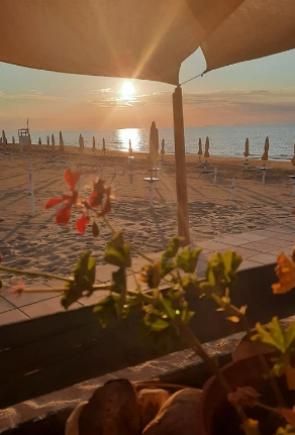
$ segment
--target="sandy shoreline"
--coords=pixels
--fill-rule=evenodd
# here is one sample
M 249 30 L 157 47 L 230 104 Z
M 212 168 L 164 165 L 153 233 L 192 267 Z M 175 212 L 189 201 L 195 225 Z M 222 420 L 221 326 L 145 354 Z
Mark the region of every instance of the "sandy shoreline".
M 163 162 L 159 164 L 159 181 L 152 186 L 143 179 L 149 174 L 146 154 L 136 154 L 130 166 L 127 153 L 109 151 L 105 154 L 88 150 L 81 153 L 74 147 L 61 154 L 57 151 L 53 152 L 49 149 L 35 149 L 31 157 L 23 152 L 0 149 L 0 198 L 1 206 L 0 239 L 0 250 L 6 265 L 21 267 L 37 267 L 49 272 L 68 273 L 70 266 L 75 262 L 80 251 L 90 249 L 100 262 L 103 257 L 103 247 L 109 236 L 109 229 L 102 227 L 99 239 L 93 239 L 90 230 L 83 236 L 77 235 L 74 228 L 74 219 L 80 212 L 74 211 L 71 223 L 66 227 L 59 227 L 54 222 L 54 209 L 45 210 L 44 205 L 48 198 L 63 194 L 67 189 L 63 179 L 63 172 L 66 167 L 76 167 L 81 171 L 80 193 L 86 195 L 91 191 L 92 181 L 99 175 L 112 185 L 115 196 L 110 219 L 115 228 L 124 229 L 135 254 L 139 249 L 149 252 L 162 250 L 167 240 L 177 233 L 174 156 L 164 156 Z M 267 162 L 266 183 L 263 184 L 263 171 L 257 169 L 263 165 L 261 161 L 251 161 L 246 171 L 243 159 L 213 157 L 209 159 L 209 171 L 205 172 L 199 167 L 198 156 L 187 156 L 187 168 L 190 226 L 193 243 L 198 243 L 222 233 L 237 233 L 248 230 L 265 228 L 269 225 L 282 224 L 293 226 L 295 222 L 292 214 L 294 199 L 292 181 L 288 176 L 294 172 L 291 163 L 281 161 Z M 31 160 L 35 200 L 34 215 L 29 191 L 28 172 Z

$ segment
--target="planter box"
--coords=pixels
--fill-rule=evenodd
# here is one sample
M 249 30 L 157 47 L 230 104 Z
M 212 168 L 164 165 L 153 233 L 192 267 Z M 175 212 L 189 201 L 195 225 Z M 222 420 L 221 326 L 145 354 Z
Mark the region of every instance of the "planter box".
M 0 334 L 1 367 L 0 374 L 0 409 L 4 407 L 66 387 L 79 382 L 146 361 L 183 348 L 174 337 L 164 347 L 160 337 L 154 338 L 139 326 L 139 318 L 137 314 L 107 329 L 100 328 L 96 318 L 91 312 L 93 307 L 87 307 L 76 310 L 52 315 L 1 327 Z M 276 279 L 274 273 L 274 264 L 242 271 L 239 273 L 233 297 L 234 302 L 239 305 L 245 304 L 249 305 L 249 318 L 252 325 L 257 321 L 266 321 L 276 314 L 280 317 L 287 317 L 294 314 L 294 295 L 290 294 L 275 296 L 271 294 L 271 285 Z M 193 330 L 203 343 L 230 335 L 238 330 L 223 319 L 222 315 L 214 310 L 213 304 L 207 300 L 197 300 L 194 296 L 189 295 L 191 306 L 197 310 L 197 314 L 192 323 Z M 10 434 L 41 433 L 45 435 L 48 420 L 43 420 L 33 426 L 45 425 L 38 432 L 14 429 L 4 433 Z M 175 376 L 168 379 L 175 382 L 189 382 L 192 372 L 182 371 Z M 64 410 L 46 418 L 56 425 L 58 434 L 58 421 L 64 421 L 68 412 Z

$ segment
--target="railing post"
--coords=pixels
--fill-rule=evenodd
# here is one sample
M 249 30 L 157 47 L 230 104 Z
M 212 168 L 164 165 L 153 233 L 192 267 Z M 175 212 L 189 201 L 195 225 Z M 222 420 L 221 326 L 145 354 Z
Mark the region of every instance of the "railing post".
M 189 225 L 188 210 L 187 187 L 186 173 L 185 154 L 184 120 L 183 119 L 182 87 L 178 84 L 173 94 L 173 106 L 174 128 L 175 150 L 176 181 L 177 201 L 178 231 L 178 235 L 184 239 L 184 244 L 190 244 Z

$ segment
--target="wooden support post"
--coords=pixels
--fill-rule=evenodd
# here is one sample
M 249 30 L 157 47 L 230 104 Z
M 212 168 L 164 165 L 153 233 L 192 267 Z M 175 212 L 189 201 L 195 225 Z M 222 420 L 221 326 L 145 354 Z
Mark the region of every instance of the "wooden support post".
M 185 147 L 184 126 L 182 96 L 182 89 L 180 85 L 177 85 L 173 94 L 173 106 L 174 128 L 175 150 L 176 179 L 177 201 L 178 229 L 178 235 L 184 239 L 184 244 L 190 244 L 189 225 L 188 210 L 187 187 L 186 175 L 185 154 Z

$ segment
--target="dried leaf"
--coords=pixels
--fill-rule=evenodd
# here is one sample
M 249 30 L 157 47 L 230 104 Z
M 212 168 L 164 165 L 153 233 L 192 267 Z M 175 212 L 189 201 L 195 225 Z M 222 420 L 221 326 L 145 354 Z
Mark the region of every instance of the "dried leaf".
M 138 399 L 140 410 L 142 425 L 144 427 L 154 418 L 160 409 L 170 396 L 169 392 L 163 389 L 157 388 L 152 389 L 150 388 L 144 388 L 138 392 Z
M 201 400 L 202 393 L 200 390 L 193 388 L 185 388 L 172 395 L 161 408 L 159 412 L 156 416 L 145 428 L 142 433 L 144 435 L 191 435 L 200 433 L 199 421 L 196 417 Z
M 82 410 L 79 421 L 79 435 L 136 435 L 140 434 L 141 427 L 140 416 L 140 411 L 135 390 L 131 383 L 127 380 L 123 379 L 108 381 L 104 386 L 96 390 L 86 406 Z

